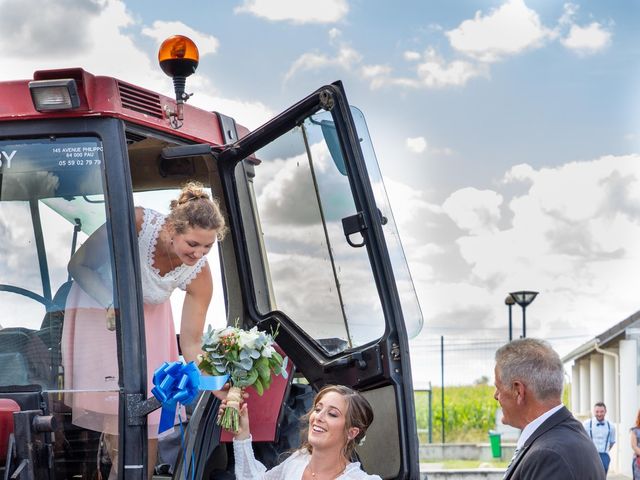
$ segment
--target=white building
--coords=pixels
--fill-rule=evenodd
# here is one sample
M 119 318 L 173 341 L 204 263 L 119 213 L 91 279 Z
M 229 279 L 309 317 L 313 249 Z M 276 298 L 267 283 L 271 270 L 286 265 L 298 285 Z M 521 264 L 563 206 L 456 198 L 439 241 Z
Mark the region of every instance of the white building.
M 640 310 L 629 317 L 563 357 L 563 362 L 571 365 L 571 410 L 578 419 L 585 419 L 591 417 L 594 403 L 601 401 L 607 406 L 607 419 L 616 425 L 617 442 L 612 451 L 612 461 L 610 470 L 631 476 L 632 455 L 629 430 L 634 424 L 640 404 L 640 370 L 639 366 L 640 352 Z

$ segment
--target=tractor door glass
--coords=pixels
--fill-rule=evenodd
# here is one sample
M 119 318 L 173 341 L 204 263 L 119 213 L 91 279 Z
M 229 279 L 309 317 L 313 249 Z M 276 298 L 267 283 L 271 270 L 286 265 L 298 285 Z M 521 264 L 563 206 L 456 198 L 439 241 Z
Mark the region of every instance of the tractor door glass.
M 351 106 L 351 113 L 358 132 L 361 147 L 364 157 L 376 204 L 382 216 L 382 226 L 387 246 L 402 307 L 404 322 L 409 338 L 415 337 L 422 329 L 423 319 L 417 296 L 400 239 L 397 227 L 389 202 L 386 191 L 364 115 L 359 109 Z
M 262 230 L 263 258 L 270 280 L 271 308 L 283 311 L 323 347 L 330 355 L 374 341 L 383 335 L 385 328 L 385 321 L 366 248 L 354 246 L 363 238 L 358 234 L 351 236 L 352 244 L 345 237 L 342 220 L 358 214 L 344 166 L 334 154 L 339 146 L 327 126 L 331 119 L 330 113 L 322 113 L 306 119 L 301 125 L 255 153 L 261 163 L 256 166 L 252 182 L 257 210 L 256 218 Z M 240 163 L 238 169 L 246 168 Z
M 52 454 L 54 477 L 37 470 L 35 478 L 97 478 L 97 470 L 103 468 L 102 476 L 107 475 L 108 465 L 112 460 L 106 450 L 108 439 L 100 441 L 102 433 L 118 434 L 118 362 L 114 319 L 111 315 L 113 302 L 112 257 L 107 232 L 102 173 L 103 154 L 101 142 L 95 137 L 58 138 L 49 137 L 38 139 L 0 139 L 0 365 L 0 398 L 12 400 L 19 411 L 38 409 L 57 418 L 55 432 L 39 434 L 34 446 Z M 91 249 L 79 247 L 92 235 Z M 35 468 L 40 468 L 48 462 L 37 462 Z M 25 438 L 16 438 L 16 443 L 25 442 Z M 4 466 L 4 449 L 0 454 Z

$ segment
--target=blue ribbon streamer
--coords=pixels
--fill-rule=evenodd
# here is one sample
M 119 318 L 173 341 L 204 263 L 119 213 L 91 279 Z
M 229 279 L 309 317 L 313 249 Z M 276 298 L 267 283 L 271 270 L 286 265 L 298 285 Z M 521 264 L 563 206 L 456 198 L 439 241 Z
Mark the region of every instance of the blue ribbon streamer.
M 170 363 L 166 362 L 154 372 L 153 379 L 154 387 L 151 392 L 162 405 L 161 415 L 158 434 L 173 428 L 178 404 L 188 405 L 197 397 L 199 390 L 220 390 L 228 379 L 228 375 L 211 377 L 207 376 L 202 376 L 193 361 L 186 364 L 177 361 Z

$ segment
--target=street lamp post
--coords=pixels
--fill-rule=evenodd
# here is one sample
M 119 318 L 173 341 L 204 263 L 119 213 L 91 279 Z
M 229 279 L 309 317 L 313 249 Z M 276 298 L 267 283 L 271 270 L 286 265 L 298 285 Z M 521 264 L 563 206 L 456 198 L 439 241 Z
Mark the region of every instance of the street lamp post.
M 515 301 L 511 295 L 510 294 L 505 298 L 505 303 L 508 307 L 508 312 L 509 326 L 508 330 L 509 336 L 509 341 L 512 341 L 513 337 L 512 332 L 512 307 L 515 303 Z
M 517 292 L 511 292 L 510 295 L 516 303 L 518 303 L 522 308 L 522 338 L 526 338 L 526 307 L 535 299 L 539 292 L 529 291 L 519 291 Z

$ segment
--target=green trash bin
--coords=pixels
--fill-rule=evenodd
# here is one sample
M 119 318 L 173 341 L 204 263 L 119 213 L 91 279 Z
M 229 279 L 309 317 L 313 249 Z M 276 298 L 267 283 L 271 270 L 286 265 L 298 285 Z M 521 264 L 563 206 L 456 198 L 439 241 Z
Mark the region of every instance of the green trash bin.
M 501 433 L 492 431 L 490 431 L 489 434 L 490 443 L 492 455 L 493 458 L 502 458 Z

